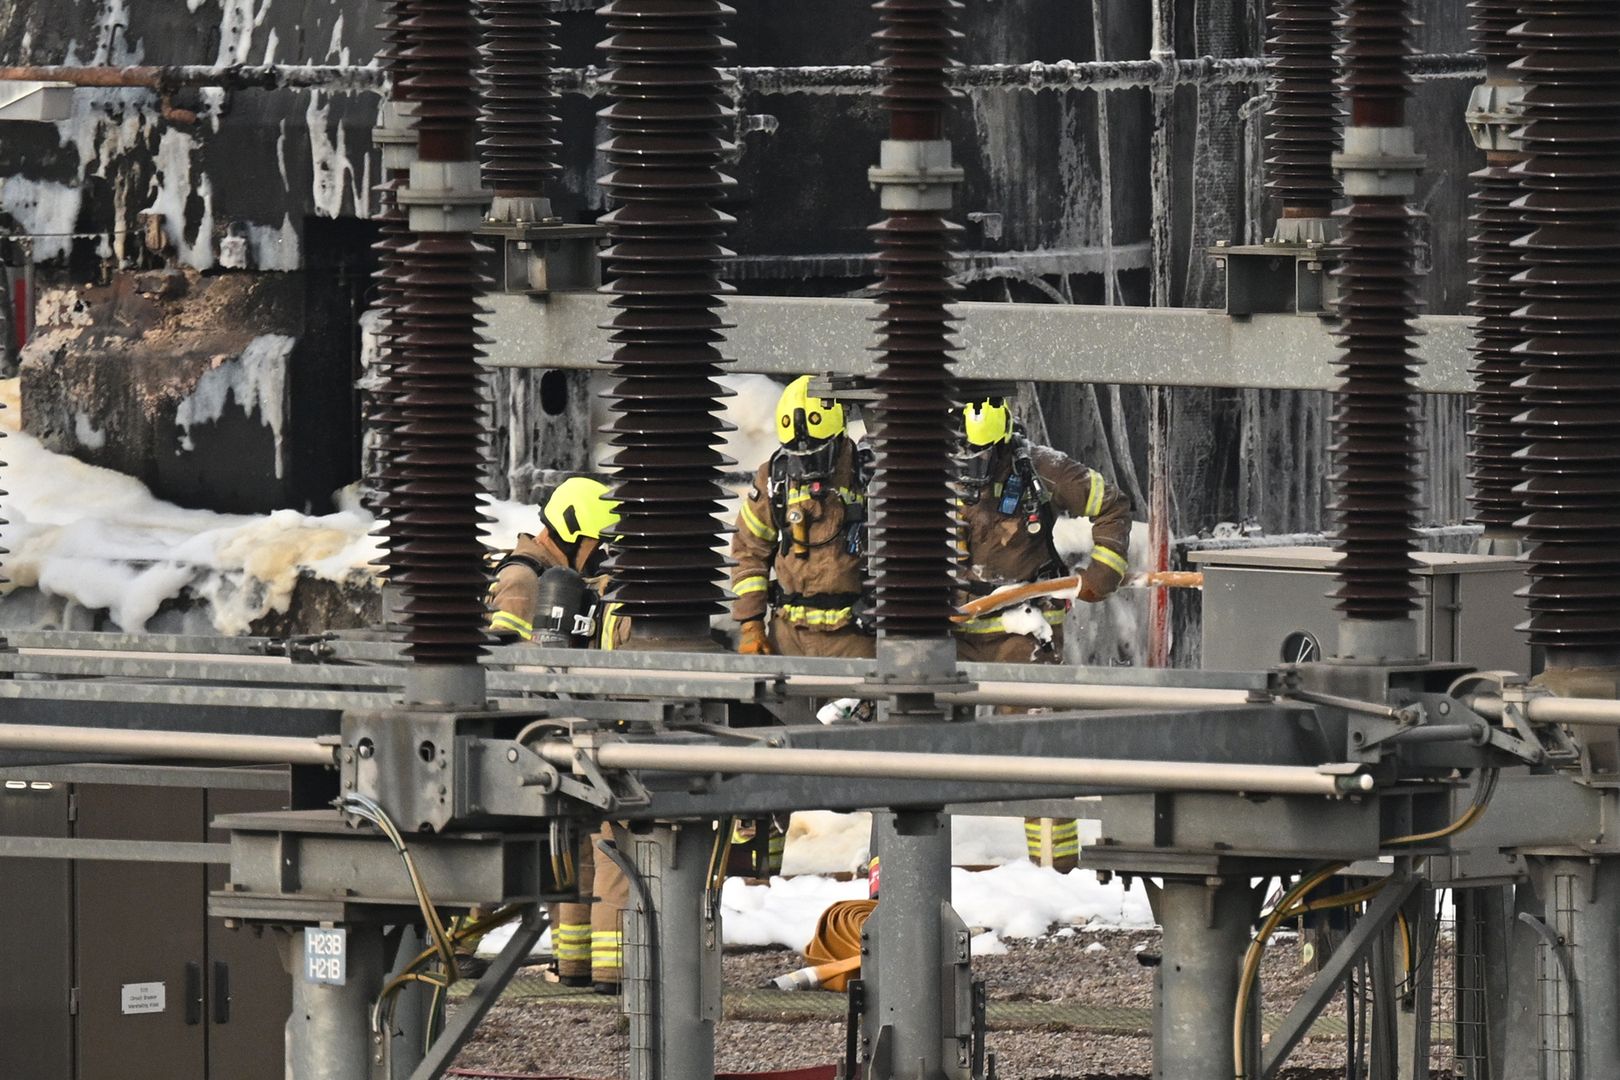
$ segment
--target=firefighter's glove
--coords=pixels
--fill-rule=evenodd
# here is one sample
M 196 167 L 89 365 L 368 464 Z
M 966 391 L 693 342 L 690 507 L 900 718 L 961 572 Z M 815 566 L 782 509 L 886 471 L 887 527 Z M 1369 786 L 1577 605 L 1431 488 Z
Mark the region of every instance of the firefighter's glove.
M 739 629 L 738 652 L 743 655 L 773 655 L 775 651 L 769 642 L 762 619 L 751 619 L 741 623 Z
M 1121 582 L 1121 575 L 1111 568 L 1093 562 L 1080 575 L 1078 598 L 1085 603 L 1098 603 L 1116 590 Z

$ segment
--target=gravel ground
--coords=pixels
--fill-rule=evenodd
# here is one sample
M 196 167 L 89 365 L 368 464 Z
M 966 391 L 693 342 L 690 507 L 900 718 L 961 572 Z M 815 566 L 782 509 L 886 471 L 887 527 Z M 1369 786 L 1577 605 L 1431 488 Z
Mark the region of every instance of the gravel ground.
M 993 1002 L 1050 1002 L 1150 1008 L 1154 969 L 1139 962 L 1138 953 L 1156 955 L 1159 943 L 1157 931 L 1080 931 L 1031 941 L 1009 941 L 1007 954 L 974 958 L 975 975 L 986 980 Z M 457 1063 L 463 1067 L 609 1080 L 624 1075 L 627 1068 L 627 1027 L 615 1009 L 518 1000 L 497 1005 Z M 1147 1080 L 1152 1048 L 1146 1034 L 1123 1035 L 1023 1027 L 991 1030 L 990 1041 L 1003 1080 Z M 842 1058 L 844 1025 L 819 1021 L 785 1022 L 733 1019 L 721 1023 L 716 1044 L 719 1071 L 759 1071 L 828 1063 Z M 1298 939 L 1280 936 L 1268 951 L 1263 975 L 1267 1013 L 1280 1015 L 1310 981 Z M 723 964 L 728 989 L 754 989 L 799 964 L 798 955 L 786 950 L 747 950 L 728 953 Z M 1308 1040 L 1294 1054 L 1285 1077 L 1295 1080 L 1322 1080 L 1343 1075 L 1345 1044 L 1342 1038 L 1320 1037 Z M 1442 991 L 1436 1015 L 1449 1016 L 1449 997 Z M 1329 1006 L 1327 1016 L 1343 1016 L 1342 1002 Z M 1444 954 L 1436 970 L 1449 970 Z

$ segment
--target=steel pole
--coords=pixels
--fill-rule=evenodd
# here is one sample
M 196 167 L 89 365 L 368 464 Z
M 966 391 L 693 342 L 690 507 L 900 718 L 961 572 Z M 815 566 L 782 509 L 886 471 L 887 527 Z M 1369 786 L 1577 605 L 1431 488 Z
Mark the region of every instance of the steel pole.
M 1206 791 L 1332 796 L 1373 789 L 1371 776 L 1326 774 L 1309 767 L 986 755 L 614 742 L 586 751 L 559 740 L 539 744 L 539 755 L 554 766 L 571 767 L 579 754 L 590 754 L 600 767 L 695 774 L 735 773 L 1051 784 L 1057 782 L 1131 789 Z
M 1550 1080 L 1589 1080 L 1620 1075 L 1620 931 L 1620 858 L 1555 857 L 1531 859 L 1532 876 L 1545 911 L 1535 977 L 1541 992 L 1539 1011 L 1543 1074 Z
M 1525 717 L 1534 722 L 1620 726 L 1620 701 L 1609 699 L 1542 696 L 1529 699 L 1518 706 Z M 1505 711 L 1502 697 L 1491 695 L 1474 695 L 1464 699 L 1467 705 L 1482 716 L 1492 719 L 1500 719 Z
M 875 927 L 864 945 L 863 968 L 869 1001 L 864 1030 L 868 1080 L 940 1080 L 968 1076 L 970 1045 L 955 1028 L 947 1029 L 943 995 L 961 985 L 968 966 L 968 933 L 950 906 L 951 820 L 937 810 L 874 814 L 872 846 L 880 861 L 880 899 L 869 926 Z
M 307 981 L 303 971 L 306 929 L 297 929 L 291 936 L 289 966 L 292 976 L 292 1009 L 285 1028 L 286 1080 L 372 1080 L 372 1062 L 377 1051 L 371 1032 L 370 1009 L 381 990 L 387 966 L 382 929 L 377 926 L 349 926 L 346 947 L 346 978 L 341 985 Z
M 624 962 L 624 1006 L 630 1022 L 630 1080 L 712 1080 L 715 1075 L 715 1029 L 721 1013 L 720 920 L 718 900 L 710 894 L 707 873 L 716 835 L 708 823 L 658 823 L 647 833 L 625 833 L 640 884 L 632 883 L 632 905 L 625 913 Z
M 1233 1055 L 1233 1011 L 1239 987 L 1243 955 L 1249 943 L 1249 929 L 1258 911 L 1260 897 L 1245 879 L 1171 878 L 1166 878 L 1154 899 L 1155 915 L 1163 928 L 1162 961 L 1157 971 L 1153 1037 L 1153 1077 L 1157 1080 L 1231 1080 Z M 1249 1016 L 1257 1018 L 1257 1011 L 1251 1008 Z

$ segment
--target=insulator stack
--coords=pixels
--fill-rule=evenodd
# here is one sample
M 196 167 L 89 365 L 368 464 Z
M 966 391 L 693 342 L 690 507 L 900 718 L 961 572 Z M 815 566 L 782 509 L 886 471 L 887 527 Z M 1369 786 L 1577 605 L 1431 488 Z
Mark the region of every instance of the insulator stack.
M 474 147 L 478 114 L 478 31 L 469 0 L 405 0 L 407 16 L 400 24 L 406 35 L 398 55 L 409 71 L 401 88 L 408 99 L 415 103 L 415 123 L 421 160 L 451 162 L 476 159 Z
M 1266 56 L 1272 109 L 1266 114 L 1271 123 L 1266 137 L 1270 154 L 1266 161 L 1266 189 L 1279 203 L 1282 217 L 1327 217 L 1342 192 L 1330 161 L 1339 144 L 1342 115 L 1336 83 L 1338 72 L 1336 23 L 1338 0 L 1274 0 L 1270 14 Z
M 1512 490 L 1523 478 L 1521 464 L 1513 456 L 1524 444 L 1522 429 L 1514 420 L 1522 408 L 1522 392 L 1513 385 L 1524 374 L 1514 349 L 1523 339 L 1523 323 L 1514 314 L 1522 304 L 1522 286 L 1513 279 L 1524 266 L 1513 243 L 1523 232 L 1521 213 L 1512 206 L 1522 191 L 1511 166 L 1523 155 L 1487 149 L 1486 167 L 1471 174 L 1474 228 L 1470 311 L 1477 316 L 1473 347 L 1475 384 L 1471 407 L 1470 469 L 1472 518 L 1492 536 L 1510 535 L 1523 511 L 1523 499 Z M 1508 67 L 1519 54 L 1509 32 L 1519 20 L 1517 0 L 1476 0 L 1472 3 L 1474 50 L 1486 60 L 1489 80 L 1511 84 Z
M 1620 3 L 1615 0 L 1525 0 L 1519 6 L 1525 20 L 1512 33 L 1523 58 L 1516 67 L 1525 86 L 1521 139 L 1527 160 L 1516 170 L 1525 193 L 1518 204 L 1531 231 L 1518 242 L 1524 258 L 1523 369 L 1524 482 L 1519 488 L 1528 515 L 1522 520 L 1529 564 L 1529 639 L 1548 649 L 1548 666 L 1570 666 L 1597 653 L 1611 664 L 1620 641 L 1620 465 L 1620 275 Z
M 556 43 L 557 23 L 547 16 L 556 6 L 555 0 L 480 0 L 484 58 L 481 127 L 484 137 L 479 144 L 486 184 L 499 196 L 538 196 L 546 180 L 557 171 L 560 120 L 554 111 L 557 95 L 552 88 L 550 60 L 558 48 Z
M 633 622 L 638 640 L 708 640 L 708 619 L 725 608 L 720 547 L 725 472 L 735 463 L 720 450 L 726 425 L 720 402 L 731 394 L 718 380 L 727 361 L 720 350 L 726 328 L 721 270 L 731 218 L 716 206 L 736 183 L 721 170 L 733 147 L 726 137 L 734 124 L 721 65 L 734 46 L 721 35 L 734 10 L 717 0 L 613 0 L 600 9 L 611 35 L 601 44 L 611 69 L 604 78 L 613 103 L 601 112 L 611 135 L 604 148 L 610 169 L 601 182 L 614 208 L 603 218 L 611 243 L 603 255 L 610 303 L 614 418 L 608 426 L 621 520 L 611 559 L 609 596 Z
M 955 445 L 952 316 L 947 306 L 959 292 L 953 278 L 953 237 L 960 231 L 939 208 L 899 209 L 885 196 L 890 215 L 875 226 L 879 336 L 874 380 L 878 398 L 871 408 L 870 439 L 874 454 L 872 569 L 880 636 L 949 639 L 955 584 L 952 452 Z M 958 33 L 952 27 L 959 4 L 953 0 L 880 0 L 874 5 L 883 26 L 877 34 L 884 82 L 879 94 L 890 121 L 889 141 L 884 148 L 884 168 L 891 167 L 890 148 L 899 149 L 910 167 L 932 145 L 949 149 L 943 140 L 945 114 L 953 96 L 947 81 Z M 949 188 L 940 193 L 949 203 Z
M 1342 320 L 1337 335 L 1345 353 L 1337 363 L 1343 380 L 1335 396 L 1332 491 L 1337 522 L 1336 547 L 1344 555 L 1337 568 L 1336 606 L 1347 619 L 1373 624 L 1407 621 L 1419 595 L 1413 556 L 1418 541 L 1418 418 L 1414 347 L 1420 308 L 1415 252 L 1417 215 L 1406 202 L 1421 160 L 1412 154 L 1404 110 L 1412 82 L 1405 69 L 1413 26 L 1405 0 L 1349 0 L 1344 21 L 1343 80 L 1352 116 L 1340 162 L 1350 203 L 1336 214 L 1341 220 L 1338 312 Z
M 401 587 L 407 656 L 421 665 L 471 665 L 483 650 L 484 547 L 480 539 L 480 498 L 486 443 L 485 401 L 480 366 L 480 296 L 486 284 L 479 271 L 480 246 L 449 215 L 450 205 L 463 206 L 478 196 L 455 185 L 473 160 L 476 117 L 476 26 L 466 0 L 407 0 L 396 57 L 408 70 L 398 87 L 412 104 L 419 161 L 431 163 L 422 180 L 445 188 L 417 193 L 408 185 L 396 195 L 412 214 L 426 201 L 429 226 L 393 225 L 383 241 L 385 303 L 390 303 L 389 360 L 379 419 L 386 441 L 379 506 L 389 522 L 387 540 L 390 579 Z M 412 165 L 410 185 L 420 182 Z

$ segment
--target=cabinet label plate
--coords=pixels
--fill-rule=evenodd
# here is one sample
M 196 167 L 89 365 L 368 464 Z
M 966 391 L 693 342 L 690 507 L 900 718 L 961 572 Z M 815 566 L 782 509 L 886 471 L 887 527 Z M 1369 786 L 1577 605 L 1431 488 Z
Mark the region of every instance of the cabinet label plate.
M 346 980 L 346 930 L 341 928 L 334 929 L 312 928 L 305 931 L 304 974 L 306 982 L 335 985 L 343 985 Z
M 166 991 L 165 982 L 123 984 L 121 988 L 121 1001 L 122 1013 L 127 1015 L 134 1014 L 160 1013 L 166 1010 Z

